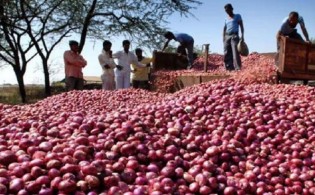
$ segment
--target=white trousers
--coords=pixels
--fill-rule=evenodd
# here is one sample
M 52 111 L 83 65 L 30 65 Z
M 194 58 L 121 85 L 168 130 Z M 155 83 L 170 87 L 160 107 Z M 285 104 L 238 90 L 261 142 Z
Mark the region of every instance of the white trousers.
M 129 88 L 130 86 L 130 71 L 121 71 L 117 73 L 115 73 L 115 75 L 116 89 L 120 89 Z

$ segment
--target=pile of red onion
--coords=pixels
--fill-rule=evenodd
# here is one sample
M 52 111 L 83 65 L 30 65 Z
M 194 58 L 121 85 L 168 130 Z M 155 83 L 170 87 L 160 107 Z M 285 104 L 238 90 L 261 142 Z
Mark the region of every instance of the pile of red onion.
M 232 73 L 232 79 L 218 80 L 186 88 L 173 94 L 168 94 L 131 89 L 115 91 L 92 90 L 68 92 L 45 99 L 35 104 L 16 106 L 0 104 L 0 194 L 16 194 L 21 195 L 36 194 L 43 195 L 56 194 L 95 195 L 116 194 L 131 195 L 150 194 L 154 195 L 169 194 L 315 194 L 315 178 L 315 91 L 313 87 L 304 86 L 268 84 L 268 79 L 262 79 L 256 82 L 250 81 L 239 75 L 245 74 L 241 71 Z M 248 56 L 249 63 L 255 63 L 256 55 Z M 244 64 L 244 71 L 248 70 Z
M 213 76 L 216 80 L 218 75 L 223 77 L 221 78 L 230 77 L 240 82 L 249 84 L 256 83 L 276 83 L 276 69 L 274 63 L 274 59 L 269 56 L 261 55 L 257 53 L 252 53 L 246 57 L 241 57 L 242 63 L 242 71 L 225 71 L 224 65 L 223 56 L 219 54 L 213 54 L 209 55 L 207 60 L 208 64 L 207 68 L 207 72 L 203 72 L 205 60 L 204 55 L 196 59 L 191 70 L 179 70 L 175 71 L 169 70 L 161 70 L 154 72 L 152 76 L 153 80 L 153 89 L 158 92 L 163 93 L 167 93 L 171 90 L 174 85 L 174 82 L 178 76 Z

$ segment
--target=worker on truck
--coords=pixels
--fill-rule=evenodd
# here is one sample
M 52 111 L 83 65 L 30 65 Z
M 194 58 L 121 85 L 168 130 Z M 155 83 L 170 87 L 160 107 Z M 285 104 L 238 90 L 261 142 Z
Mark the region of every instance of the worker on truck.
M 180 43 L 181 46 L 186 50 L 187 50 L 188 60 L 189 66 L 188 64 L 188 69 L 191 69 L 194 61 L 194 53 L 193 55 L 194 47 L 194 41 L 193 37 L 185 33 L 180 33 L 176 34 L 169 31 L 165 33 L 164 36 L 167 40 L 162 50 L 163 51 L 166 49 L 168 45 L 171 40 L 174 40 Z
M 278 43 L 281 36 L 285 36 L 290 38 L 299 40 L 304 42 L 304 40 L 300 34 L 298 33 L 296 28 L 297 24 L 300 24 L 301 29 L 305 38 L 307 42 L 310 42 L 307 30 L 306 29 L 304 21 L 302 16 L 300 16 L 296 11 L 295 13 L 294 11 L 290 13 L 289 16 L 284 19 L 280 29 L 277 34 L 277 37 Z
M 289 16 L 284 19 L 282 23 L 281 27 L 277 34 L 277 53 L 275 58 L 275 62 L 278 67 L 279 54 L 280 46 L 280 40 L 281 36 L 284 36 L 293 39 L 299 40 L 303 42 L 304 42 L 304 40 L 300 34 L 298 33 L 296 28 L 297 24 L 300 24 L 301 29 L 306 40 L 306 42 L 311 43 L 311 42 L 309 39 L 308 33 L 302 16 L 299 15 L 298 12 L 293 11 L 291 12 L 290 12 Z

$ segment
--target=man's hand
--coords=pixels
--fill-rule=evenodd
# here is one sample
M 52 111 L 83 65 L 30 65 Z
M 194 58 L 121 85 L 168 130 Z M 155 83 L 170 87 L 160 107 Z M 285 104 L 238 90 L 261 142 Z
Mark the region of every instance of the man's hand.
M 111 57 L 112 59 L 112 51 L 111 49 L 108 53 L 110 59 Z
M 103 66 L 107 69 L 110 69 L 110 66 L 107 64 L 106 64 Z
M 118 65 L 116 65 L 116 67 L 118 70 L 122 70 L 124 68 L 122 66 Z

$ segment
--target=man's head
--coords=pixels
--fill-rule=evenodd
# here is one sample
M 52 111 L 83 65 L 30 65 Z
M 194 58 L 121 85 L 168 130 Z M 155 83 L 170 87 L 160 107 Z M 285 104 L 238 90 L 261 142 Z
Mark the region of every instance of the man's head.
M 295 28 L 298 23 L 299 14 L 298 13 L 293 11 L 293 12 L 290 13 L 289 16 L 288 20 L 290 27 Z
M 124 40 L 122 43 L 123 47 L 126 52 L 129 51 L 130 43 L 130 41 L 128 40 Z
M 229 3 L 230 4 L 226 4 L 224 7 L 225 10 L 228 15 L 232 15 L 233 13 L 233 8 L 231 4 Z
M 78 52 L 79 50 L 79 43 L 77 42 L 78 41 L 73 40 L 69 41 L 69 45 L 71 50 L 75 52 Z
M 110 51 L 112 44 L 110 41 L 106 40 L 103 42 L 103 49 L 106 51 Z
M 136 48 L 135 51 L 136 56 L 138 57 L 142 57 L 142 49 L 138 48 Z
M 175 37 L 173 33 L 169 31 L 167 31 L 164 35 L 164 37 L 170 40 L 173 39 L 175 39 Z

